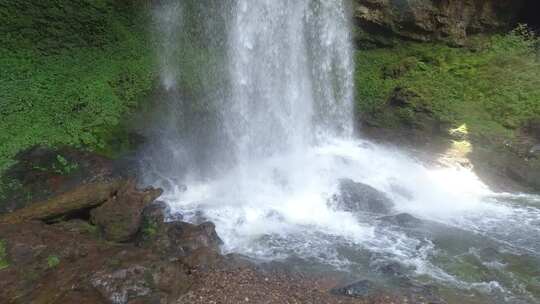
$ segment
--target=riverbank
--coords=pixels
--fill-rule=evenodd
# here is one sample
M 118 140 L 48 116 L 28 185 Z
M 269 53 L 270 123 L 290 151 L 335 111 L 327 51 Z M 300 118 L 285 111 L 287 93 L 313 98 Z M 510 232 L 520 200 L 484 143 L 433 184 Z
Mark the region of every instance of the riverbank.
M 465 46 L 457 48 L 437 43 L 402 42 L 393 47 L 357 51 L 357 118 L 360 135 L 373 140 L 426 151 L 436 158 L 453 159 L 473 169 L 492 188 L 499 191 L 540 191 L 540 169 L 540 84 L 537 76 L 540 71 L 540 61 L 538 55 L 538 37 L 524 25 L 505 35 L 479 36 L 470 38 Z
M 160 189 L 139 189 L 128 174 L 125 165 L 100 156 L 71 149 L 57 150 L 34 148 L 18 156 L 18 165 L 8 170 L 21 184 L 26 193 L 10 193 L 9 210 L 0 211 L 0 300 L 4 303 L 239 303 L 350 303 L 372 304 L 401 303 L 433 295 L 415 291 L 400 295 L 376 288 L 369 282 L 339 289 L 347 284 L 339 274 L 309 275 L 291 269 L 285 264 L 262 264 L 241 256 L 220 254 L 221 241 L 212 223 L 206 222 L 197 225 L 181 222 L 181 215 L 168 213 L 168 204 L 159 201 Z M 58 155 L 69 164 L 62 168 L 56 167 Z
M 341 217 L 352 216 L 364 227 L 373 227 L 373 236 L 354 241 L 331 234 L 320 234 L 321 239 L 311 239 L 317 235 L 295 235 L 294 231 L 286 232 L 284 239 L 272 232 L 267 215 L 260 220 L 269 232 L 255 237 L 254 242 L 260 242 L 275 252 L 275 260 L 260 258 L 253 251 L 251 257 L 234 254 L 222 255 L 222 242 L 213 223 L 207 221 L 208 206 L 200 206 L 197 218 L 190 217 L 189 213 L 169 212 L 175 201 L 161 202 L 161 190 L 134 185 L 130 160 L 111 160 L 95 154 L 69 149 L 52 150 L 45 148 L 34 148 L 18 156 L 18 164 L 7 171 L 22 184 L 21 192 L 10 193 L 9 210 L 0 210 L 0 298 L 3 303 L 328 303 L 388 304 L 393 303 L 487 303 L 503 295 L 522 303 L 536 299 L 539 292 L 536 282 L 538 275 L 535 235 L 525 232 L 534 228 L 536 201 L 529 201 L 531 209 L 517 201 L 519 197 L 500 197 L 502 204 L 486 206 L 496 211 L 515 202 L 517 210 L 491 214 L 489 220 L 496 225 L 493 230 L 482 231 L 486 236 L 467 230 L 470 223 L 457 212 L 454 220 L 465 220 L 462 224 L 453 225 L 421 218 L 405 213 L 387 197 L 397 198 L 392 191 L 382 192 L 363 183 L 342 179 L 341 190 L 327 203 L 347 212 Z M 466 202 L 466 212 L 477 229 L 482 229 L 483 213 Z M 418 194 L 414 189 L 392 186 L 397 195 L 405 197 L 405 202 Z M 492 238 L 499 235 L 502 239 L 515 234 L 516 252 L 510 251 L 506 245 Z M 332 252 L 336 252 L 341 260 L 351 264 L 344 269 L 334 268 Z M 442 202 L 435 202 L 433 209 L 456 212 Z M 299 238 L 297 245 L 307 246 L 307 252 L 295 252 L 295 239 Z M 434 268 L 455 280 L 447 281 L 433 273 Z M 274 210 L 269 214 L 282 224 L 283 215 Z M 501 288 L 486 289 L 483 285 L 493 281 Z M 440 195 L 436 195 L 440 200 L 460 204 Z M 287 259 L 278 258 L 280 250 L 287 254 Z M 507 221 L 521 224 L 500 226 Z M 394 235 L 401 247 L 394 248 Z M 257 229 L 258 220 L 247 229 Z M 524 288 L 515 291 L 510 288 L 520 285 Z M 222 230 L 230 242 L 231 234 Z M 392 257 L 396 254 L 402 257 L 397 261 Z M 61 168 L 58 159 L 66 160 Z

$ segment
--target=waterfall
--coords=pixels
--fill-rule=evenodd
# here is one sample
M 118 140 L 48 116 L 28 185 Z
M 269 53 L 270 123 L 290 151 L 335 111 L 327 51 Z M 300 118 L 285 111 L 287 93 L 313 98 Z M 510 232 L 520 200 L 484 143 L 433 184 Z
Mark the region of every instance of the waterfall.
M 229 38 L 230 75 L 232 86 L 232 97 L 223 110 L 226 130 L 235 141 L 238 155 L 242 159 L 265 157 L 277 152 L 304 147 L 329 136 L 349 136 L 352 132 L 353 66 L 347 15 L 342 1 L 324 0 L 319 1 L 301 0 L 296 1 L 282 0 L 239 0 L 233 7 L 233 18 Z
M 529 295 L 513 288 L 521 284 L 513 273 L 498 269 L 501 283 L 468 281 L 454 271 L 469 267 L 467 260 L 486 247 L 499 247 L 506 251 L 533 256 L 533 261 L 539 262 L 540 245 L 538 241 L 539 197 L 492 193 L 468 168 L 430 168 L 399 151 L 355 137 L 353 133 L 354 73 L 353 49 L 347 0 L 164 0 L 155 5 L 153 30 L 160 67 L 160 87 L 154 99 L 156 103 L 147 136 L 150 140 L 141 157 L 141 174 L 145 182 L 164 188 L 163 200 L 169 204 L 173 213 L 181 213 L 187 222 L 212 221 L 224 242 L 223 251 L 241 253 L 260 260 L 292 260 L 308 268 L 339 270 L 354 275 L 381 277 L 376 268 L 383 263 L 399 263 L 411 278 L 418 277 L 458 289 L 473 289 L 505 300 L 500 303 L 515 303 L 515 294 L 526 299 Z M 339 210 L 329 202 L 340 192 L 340 181 L 343 177 L 366 184 L 378 190 L 395 203 L 391 213 L 406 212 L 425 221 L 434 231 L 409 230 L 386 224 L 379 215 Z M 531 205 L 517 205 L 512 202 L 525 200 Z M 472 247 L 456 248 L 456 244 L 468 244 Z
M 144 154 L 148 159 L 143 169 L 147 183 L 162 179 L 158 186 L 166 187 L 191 174 L 207 177 L 223 174 L 237 166 L 246 167 L 249 163 L 280 154 L 308 148 L 335 138 L 347 138 L 353 135 L 353 75 L 354 67 L 349 22 L 345 1 L 323 0 L 249 0 L 227 1 L 217 4 L 207 1 L 185 1 L 165 0 L 154 8 L 154 30 L 160 67 L 161 92 L 159 96 L 160 117 L 151 130 L 152 143 Z M 214 12 L 225 12 L 222 20 L 210 25 L 208 20 L 219 19 L 214 16 L 205 18 L 199 14 L 204 10 Z M 200 52 L 204 53 L 201 62 L 190 63 L 187 58 L 201 56 Z M 198 112 L 191 107 L 204 108 L 204 114 Z M 200 92 L 191 97 L 195 85 Z M 209 78 L 221 79 L 211 84 Z

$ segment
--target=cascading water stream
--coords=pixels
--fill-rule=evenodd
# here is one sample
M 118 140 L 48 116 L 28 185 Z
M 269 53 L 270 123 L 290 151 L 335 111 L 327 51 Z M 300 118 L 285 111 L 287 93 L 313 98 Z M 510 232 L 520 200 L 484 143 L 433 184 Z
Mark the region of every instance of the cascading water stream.
M 518 256 L 534 265 L 540 262 L 540 198 L 532 196 L 492 193 L 470 170 L 459 168 L 429 168 L 398 151 L 353 138 L 353 49 L 345 0 L 234 0 L 221 2 L 214 11 L 224 12 L 224 24 L 204 25 L 202 37 L 225 57 L 216 64 L 218 73 L 223 79 L 218 90 L 206 82 L 203 90 L 209 94 L 194 99 L 211 105 L 216 117 L 200 125 L 206 132 L 189 137 L 180 126 L 187 116 L 186 98 L 179 83 L 188 72 L 178 57 L 178 50 L 189 47 L 178 42 L 178 35 L 192 25 L 184 21 L 191 2 L 169 0 L 155 7 L 156 31 L 160 41 L 158 51 L 162 70 L 163 108 L 156 138 L 143 158 L 143 175 L 151 182 L 166 189 L 163 199 L 170 204 L 172 211 L 180 213 L 189 221 L 212 220 L 224 242 L 223 251 L 241 253 L 260 260 L 277 260 L 300 259 L 304 267 L 345 271 L 353 277 L 372 276 L 374 280 L 380 279 L 377 270 L 380 265 L 399 261 L 407 274 L 467 293 L 479 293 L 498 303 L 526 303 L 538 300 L 521 286 L 538 279 L 533 276 L 524 277 L 510 270 L 513 257 Z M 425 221 L 428 228 L 417 230 L 388 225 L 375 214 L 340 211 L 329 204 L 343 177 L 367 184 L 386 194 L 395 204 L 393 213 L 407 212 Z M 487 248 L 498 248 L 497 257 L 492 260 L 478 254 Z M 481 268 L 485 275 L 462 274 L 463 267 Z M 223 31 L 223 35 L 215 35 L 215 28 Z M 204 153 L 215 156 L 199 158 Z M 181 184 L 188 185 L 185 192 Z
M 231 100 L 222 111 L 225 129 L 234 140 L 235 151 L 240 163 L 307 147 L 330 136 L 350 135 L 352 131 L 352 81 L 353 68 L 345 8 L 340 1 L 330 1 L 240 0 L 233 5 L 233 18 L 229 35 L 230 76 L 232 88 Z

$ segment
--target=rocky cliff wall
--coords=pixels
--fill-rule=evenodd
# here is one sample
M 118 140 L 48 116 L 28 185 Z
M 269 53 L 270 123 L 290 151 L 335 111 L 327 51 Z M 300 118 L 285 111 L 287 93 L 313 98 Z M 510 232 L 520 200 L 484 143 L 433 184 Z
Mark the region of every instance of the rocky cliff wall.
M 526 4 L 527 0 L 354 0 L 354 22 L 359 25 L 357 36 L 358 41 L 379 45 L 390 44 L 394 38 L 409 39 L 419 41 L 444 41 L 459 45 L 464 44 L 468 35 L 476 33 L 491 32 L 511 27 L 518 21 L 520 15 Z

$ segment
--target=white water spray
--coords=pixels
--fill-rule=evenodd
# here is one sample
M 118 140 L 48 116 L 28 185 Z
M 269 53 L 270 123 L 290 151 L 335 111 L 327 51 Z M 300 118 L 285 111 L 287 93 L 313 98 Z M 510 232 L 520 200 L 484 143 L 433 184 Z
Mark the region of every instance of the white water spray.
M 224 244 L 223 251 L 243 253 L 255 258 L 276 260 L 296 257 L 338 269 L 362 274 L 369 271 L 369 265 L 382 261 L 398 261 L 411 268 L 413 273 L 423 275 L 461 287 L 469 286 L 433 260 L 442 250 L 437 237 L 411 234 L 398 228 L 383 225 L 376 215 L 335 210 L 327 202 L 337 192 L 340 179 L 347 178 L 370 185 L 389 196 L 395 203 L 393 213 L 407 212 L 417 217 L 460 229 L 491 244 L 495 242 L 507 250 L 521 254 L 537 254 L 540 250 L 540 212 L 537 206 L 518 206 L 507 202 L 519 196 L 494 194 L 469 170 L 458 168 L 428 168 L 400 152 L 353 138 L 353 50 L 345 1 L 329 0 L 237 0 L 223 7 L 230 12 L 227 28 L 225 74 L 228 86 L 214 101 L 220 118 L 215 125 L 208 126 L 214 137 L 228 142 L 221 149 L 213 152 L 232 156 L 213 160 L 227 164 L 216 166 L 225 169 L 210 177 L 201 178 L 196 174 L 179 174 L 175 179 L 174 168 L 185 167 L 186 153 L 180 139 L 168 147 L 174 151 L 160 155 L 168 170 L 151 169 L 155 184 L 167 187 L 163 199 L 170 204 L 174 212 L 182 213 L 187 220 L 196 221 L 203 219 L 213 221 Z M 162 64 L 162 83 L 170 92 L 177 92 L 177 73 L 173 47 L 182 47 L 170 42 L 163 44 L 159 51 Z M 182 13 L 162 7 L 156 10 L 160 34 L 165 39 L 174 39 L 170 31 L 177 30 Z M 175 137 L 175 123 L 164 130 L 164 138 Z M 169 99 L 178 99 L 180 95 L 169 95 Z M 534 202 L 534 197 L 520 197 Z M 483 287 L 487 282 L 473 282 Z M 472 244 L 484 247 L 483 241 Z M 180 183 L 188 185 L 184 192 Z
M 239 0 L 233 7 L 233 17 L 229 38 L 230 77 L 232 86 L 232 96 L 222 109 L 225 130 L 234 141 L 235 151 L 240 164 L 276 154 L 305 148 L 332 135 L 351 135 L 352 127 L 353 67 L 350 40 L 345 9 L 341 1 Z

